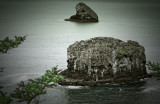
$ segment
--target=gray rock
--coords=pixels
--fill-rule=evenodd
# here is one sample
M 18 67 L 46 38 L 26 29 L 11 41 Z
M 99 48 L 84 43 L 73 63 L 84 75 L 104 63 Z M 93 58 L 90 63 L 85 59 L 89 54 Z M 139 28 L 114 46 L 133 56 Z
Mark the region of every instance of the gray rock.
M 76 15 L 71 16 L 69 19 L 65 19 L 66 21 L 70 21 L 85 22 L 98 22 L 98 17 L 96 13 L 89 7 L 85 4 L 81 2 L 82 3 L 78 3 L 76 6 Z
M 68 69 L 64 70 L 61 74 L 64 78 L 60 83 L 60 84 L 79 85 L 94 85 L 108 83 L 112 83 L 131 82 L 138 81 L 142 78 L 146 77 L 147 74 L 145 65 L 146 61 L 145 50 L 143 46 L 139 45 L 139 43 L 135 41 L 129 40 L 125 42 L 121 40 L 109 37 L 97 37 L 84 41 L 76 42 L 68 47 L 67 51 L 68 61 L 67 59 L 68 65 Z

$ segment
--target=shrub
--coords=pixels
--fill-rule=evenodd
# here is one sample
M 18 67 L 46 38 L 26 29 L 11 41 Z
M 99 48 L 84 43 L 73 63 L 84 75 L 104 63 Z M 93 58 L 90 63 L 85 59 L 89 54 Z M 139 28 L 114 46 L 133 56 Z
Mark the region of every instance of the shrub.
M 7 93 L 4 93 L 4 92 L 0 90 L 0 104 L 7 104 L 11 103 L 12 100 L 10 96 L 7 96 Z M 0 89 L 4 87 L 0 86 Z
M 15 92 L 11 94 L 12 97 L 18 99 L 18 102 L 26 102 L 27 104 L 31 104 L 29 103 L 34 102 L 34 104 L 38 104 L 39 102 L 39 95 L 46 94 L 46 92 L 45 88 L 49 87 L 53 87 L 56 86 L 58 81 L 62 79 L 61 78 L 58 74 L 59 72 L 57 69 L 57 67 L 53 67 L 51 71 L 49 70 L 46 71 L 45 76 L 44 74 L 41 78 L 37 78 L 33 80 L 34 79 L 29 79 L 27 83 L 25 83 L 22 81 L 18 84 L 18 88 L 17 88 L 13 91 Z
M 151 70 L 154 72 L 150 73 L 155 77 L 159 79 L 160 79 L 160 63 L 157 62 L 157 63 L 149 61 L 148 62 L 147 64 L 150 71 Z
M 26 36 L 22 37 L 17 36 L 19 37 L 17 37 L 16 35 L 14 41 L 13 39 L 9 39 L 9 37 L 7 37 L 3 40 L 0 40 L 0 52 L 3 53 L 7 53 L 7 52 L 9 49 L 18 47 L 18 45 L 22 43 L 26 38 Z

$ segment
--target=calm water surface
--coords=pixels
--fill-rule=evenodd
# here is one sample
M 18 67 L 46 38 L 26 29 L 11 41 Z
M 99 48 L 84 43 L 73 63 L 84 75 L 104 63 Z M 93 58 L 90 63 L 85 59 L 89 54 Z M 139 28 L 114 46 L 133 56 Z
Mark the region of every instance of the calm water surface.
M 59 1 L 53 0 L 49 0 L 45 1 L 41 0 L 40 1 L 36 0 L 31 1 L 31 0 L 8 1 L 2 0 L 4 1 L 0 1 L 0 40 L 7 36 L 13 38 L 15 35 L 20 36 L 28 35 L 26 41 L 17 48 L 11 50 L 6 54 L 0 54 L 0 67 L 4 67 L 4 72 L 0 74 L 0 83 L 5 86 L 4 90 L 10 92 L 14 89 L 16 83 L 22 80 L 26 80 L 29 78 L 33 78 L 38 77 L 44 74 L 45 70 L 50 69 L 54 66 L 58 65 L 58 68 L 63 69 L 63 70 L 67 68 L 67 47 L 72 44 L 76 41 L 84 40 L 95 37 L 112 37 L 120 39 L 124 41 L 129 40 L 134 40 L 138 42 L 145 47 L 147 60 L 155 61 L 159 61 L 160 57 L 160 45 L 160 28 L 160 2 L 156 1 L 137 1 L 133 2 L 125 1 L 98 0 L 98 1 L 93 0 L 89 0 L 83 1 L 87 4 L 98 14 L 100 23 L 77 23 L 73 22 L 63 21 L 65 18 L 69 18 L 71 15 L 75 14 L 75 6 L 80 0 Z M 158 96 L 160 96 L 160 82 L 153 79 L 149 79 L 144 82 L 133 84 L 125 85 L 89 87 L 76 87 L 70 86 L 66 87 L 60 86 L 53 89 L 47 89 L 48 94 L 41 97 L 45 99 L 42 103 L 47 104 L 87 104 L 91 103 L 96 104 L 98 103 L 103 104 L 118 104 L 116 103 L 127 104 L 129 103 L 134 104 L 156 104 L 160 103 Z

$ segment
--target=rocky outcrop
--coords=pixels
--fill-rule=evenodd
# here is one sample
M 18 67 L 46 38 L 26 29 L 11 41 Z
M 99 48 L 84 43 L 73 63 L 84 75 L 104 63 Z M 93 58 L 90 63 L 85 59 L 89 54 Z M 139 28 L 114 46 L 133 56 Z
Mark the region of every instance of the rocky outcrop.
M 65 85 L 93 85 L 109 83 L 133 82 L 139 80 L 147 75 L 145 64 L 146 64 L 145 50 L 143 46 L 139 45 L 139 43 L 135 41 L 129 40 L 125 42 L 121 40 L 108 37 L 97 37 L 84 41 L 76 42 L 68 47 L 67 51 L 68 61 L 67 59 L 68 65 L 68 69 L 64 70 L 61 74 L 63 78 L 63 79 L 60 83 L 60 84 Z
M 98 22 L 98 17 L 96 13 L 89 7 L 85 4 L 81 2 L 82 3 L 78 3 L 76 6 L 76 15 L 71 16 L 69 19 L 65 19 L 66 21 L 70 21 L 85 22 Z

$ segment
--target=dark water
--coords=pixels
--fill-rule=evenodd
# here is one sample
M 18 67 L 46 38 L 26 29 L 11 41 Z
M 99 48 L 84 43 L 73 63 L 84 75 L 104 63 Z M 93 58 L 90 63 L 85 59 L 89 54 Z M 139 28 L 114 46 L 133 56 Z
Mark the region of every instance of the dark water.
M 51 104 L 51 103 L 62 104 L 159 104 L 160 102 L 159 98 L 160 96 L 160 83 L 156 81 L 153 79 L 148 79 L 150 80 L 146 80 L 143 82 L 136 83 L 121 85 L 107 85 L 103 86 L 87 87 L 76 87 L 72 86 L 64 87 L 59 87 L 56 89 L 48 89 L 48 97 L 47 95 L 43 96 L 43 100 L 46 96 L 47 98 L 47 100 L 42 103 L 44 104 L 47 102 Z M 57 95 L 55 94 L 60 93 Z
M 145 47 L 146 56 L 147 60 L 155 61 L 159 61 L 160 57 L 159 52 L 160 54 L 160 40 L 160 2 L 157 0 L 138 0 L 134 1 L 128 0 L 81 0 L 90 6 L 97 13 L 99 17 L 99 23 L 86 23 L 88 24 L 64 21 L 64 19 L 69 17 L 73 14 L 75 14 L 75 5 L 81 1 L 77 0 L 60 1 L 52 0 L 0 0 L 0 40 L 7 36 L 12 38 L 14 35 L 21 36 L 28 35 L 26 41 L 17 48 L 11 50 L 6 54 L 0 54 L 0 67 L 4 67 L 4 72 L 0 74 L 0 83 L 5 86 L 5 91 L 10 92 L 13 90 L 16 83 L 22 80 L 26 80 L 29 78 L 33 78 L 43 75 L 46 69 L 51 69 L 51 67 L 58 65 L 58 68 L 63 69 L 63 70 L 67 68 L 67 47 L 72 44 L 76 41 L 102 36 L 103 37 L 111 37 L 120 39 L 124 41 L 129 40 L 134 40 L 138 42 Z M 145 83 L 139 84 L 135 84 L 123 86 L 109 86 L 87 87 L 64 87 L 60 86 L 53 89 L 48 89 L 48 94 L 43 96 L 42 95 L 42 100 L 47 99 L 41 103 L 47 104 L 82 104 L 94 103 L 107 104 L 115 104 L 119 103 L 124 104 L 156 104 L 160 103 L 159 96 L 160 90 L 159 81 L 152 79 L 148 79 Z

